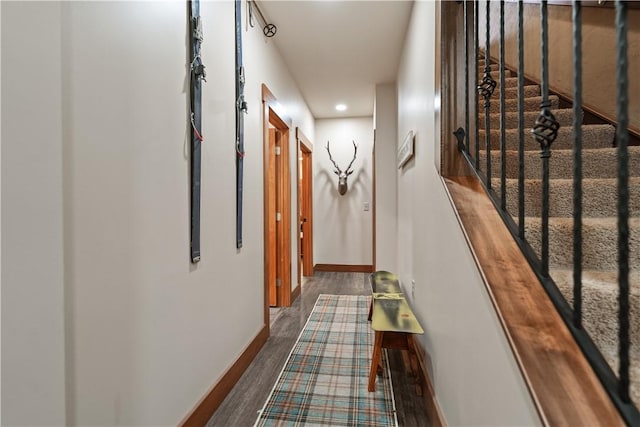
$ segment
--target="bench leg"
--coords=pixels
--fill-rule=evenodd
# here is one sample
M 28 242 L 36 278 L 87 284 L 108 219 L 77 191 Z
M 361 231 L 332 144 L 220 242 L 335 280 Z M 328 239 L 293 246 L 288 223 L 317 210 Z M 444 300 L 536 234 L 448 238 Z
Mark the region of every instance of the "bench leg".
M 407 338 L 408 350 L 411 370 L 415 377 L 416 395 L 421 396 L 423 395 L 422 387 L 421 382 L 421 369 L 418 362 L 418 351 L 414 336 L 411 333 Z
M 377 371 L 378 366 L 381 358 L 382 346 L 384 335 L 384 331 L 375 331 L 375 339 L 373 352 L 370 373 L 368 385 L 368 392 L 375 392 L 375 383 Z

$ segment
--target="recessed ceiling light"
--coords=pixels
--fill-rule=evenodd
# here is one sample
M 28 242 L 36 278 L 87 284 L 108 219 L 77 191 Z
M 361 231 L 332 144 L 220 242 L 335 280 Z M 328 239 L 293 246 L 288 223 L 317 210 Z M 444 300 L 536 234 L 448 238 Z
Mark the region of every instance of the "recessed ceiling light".
M 347 108 L 348 107 L 344 104 L 337 104 L 335 107 L 336 110 L 339 111 L 345 111 Z

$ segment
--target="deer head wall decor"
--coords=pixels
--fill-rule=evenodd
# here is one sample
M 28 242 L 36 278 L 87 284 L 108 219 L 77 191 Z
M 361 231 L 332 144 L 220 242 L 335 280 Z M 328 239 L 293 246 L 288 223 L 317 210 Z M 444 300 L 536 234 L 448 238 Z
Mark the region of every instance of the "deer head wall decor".
M 353 173 L 351 167 L 356 158 L 357 150 L 357 146 L 354 140 L 353 142 L 354 150 L 354 154 L 353 158 L 344 172 L 340 168 L 337 164 L 332 158 L 329 146 L 329 142 L 328 140 L 326 147 L 329 157 L 333 164 L 335 168 L 334 172 L 338 177 L 338 191 L 340 195 L 344 195 L 348 191 L 347 177 Z

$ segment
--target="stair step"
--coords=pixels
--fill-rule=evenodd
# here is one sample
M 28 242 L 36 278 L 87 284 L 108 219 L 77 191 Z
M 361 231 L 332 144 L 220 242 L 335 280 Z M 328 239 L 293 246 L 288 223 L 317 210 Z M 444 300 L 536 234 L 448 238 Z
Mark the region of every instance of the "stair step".
M 615 128 L 610 125 L 586 125 L 581 128 L 583 133 L 582 140 L 583 148 L 605 148 L 612 147 L 615 135 Z M 560 127 L 557 137 L 552 146 L 553 149 L 571 149 L 574 144 L 574 129 L 571 125 L 566 127 Z M 519 129 L 507 129 L 505 132 L 505 144 L 507 149 L 514 150 L 518 150 L 519 138 Z M 524 136 L 524 144 L 525 150 L 540 150 L 539 144 L 536 142 L 531 133 L 531 129 L 525 129 Z M 499 150 L 501 133 L 499 129 L 492 129 L 490 133 L 490 138 L 492 150 Z M 485 129 L 479 129 L 479 138 L 481 150 L 485 147 Z M 499 127 L 499 122 L 495 122 L 495 128 Z
M 524 107 L 525 111 L 540 111 L 540 105 L 543 97 L 537 96 L 535 97 L 528 97 L 524 99 Z M 505 112 L 511 112 L 518 111 L 518 99 L 507 99 L 505 102 Z M 500 113 L 500 103 L 495 91 L 490 104 L 490 113 Z M 550 95 L 549 99 L 552 109 L 559 109 L 559 98 L 555 95 Z M 478 103 L 479 111 L 484 111 L 484 99 L 480 97 Z
M 588 268 L 591 263 L 599 270 L 584 270 L 582 279 L 583 305 L 583 325 L 615 373 L 618 369 L 618 322 L 617 257 L 616 252 L 617 216 L 617 161 L 614 149 L 591 149 L 603 140 L 607 146 L 614 140 L 609 135 L 613 127 L 588 130 L 592 135 L 583 135 L 584 152 L 583 209 L 584 257 L 582 266 Z M 572 261 L 572 236 L 572 204 L 573 184 L 571 179 L 552 179 L 550 183 L 551 220 L 551 265 L 560 262 L 570 268 Z M 630 395 L 636 406 L 640 408 L 640 270 L 631 270 L 630 275 L 630 336 L 631 340 L 630 359 Z M 516 103 L 516 108 L 507 107 L 505 129 L 515 129 L 515 140 L 507 130 L 507 145 L 517 141 L 518 116 L 517 109 L 518 90 L 516 73 L 509 73 L 505 83 L 505 99 Z M 572 137 L 567 139 L 566 132 L 572 132 L 573 111 L 569 109 L 553 111 L 561 126 L 558 137 L 553 146 L 555 150 L 569 148 L 572 144 Z M 526 215 L 538 215 L 540 211 L 541 182 L 538 178 L 525 181 Z M 569 177 L 572 173 L 571 150 L 553 151 L 551 162 L 551 176 Z M 551 275 L 568 301 L 572 301 L 573 270 L 552 268 Z M 640 229 L 640 218 L 630 218 L 632 246 L 630 257 L 630 266 L 640 268 L 637 236 Z M 630 177 L 630 213 L 640 213 L 640 178 Z M 537 153 L 525 153 L 525 174 L 539 177 L 541 163 Z M 517 180 L 510 178 L 507 182 L 507 210 L 517 214 Z M 525 104 L 525 138 L 530 137 L 529 132 L 539 114 L 539 104 L 532 109 Z M 499 124 L 499 94 L 500 86 L 499 81 L 491 103 L 491 124 Z M 507 174 L 517 171 L 517 152 L 507 153 Z M 524 98 L 540 97 L 539 85 L 529 85 L 524 88 Z M 539 222 L 539 218 L 527 218 L 527 240 L 538 241 L 531 230 L 532 220 Z M 634 147 L 630 147 L 630 166 L 640 161 L 640 154 Z M 479 128 L 484 130 L 484 115 L 483 100 L 479 99 Z M 499 130 L 491 130 L 492 148 L 499 148 Z M 499 153 L 493 153 L 493 176 L 499 174 Z M 499 80 L 499 64 L 490 64 L 493 79 Z M 486 155 L 481 153 L 481 164 L 486 165 Z M 499 189 L 499 179 L 493 179 L 494 188 Z M 480 60 L 480 76 L 484 69 L 484 60 Z M 480 140 L 484 142 L 484 132 L 480 130 Z M 525 141 L 525 146 L 532 146 Z
M 498 64 L 491 64 L 491 76 L 494 80 L 499 81 L 500 77 L 500 73 Z M 481 81 L 484 75 L 484 65 L 481 65 L 478 70 L 478 80 Z M 505 69 L 505 78 L 515 77 L 517 74 L 509 70 Z
M 618 372 L 618 325 L 616 312 L 618 312 L 617 270 L 611 271 L 602 271 L 584 270 L 582 277 L 583 325 L 613 370 Z M 640 407 L 640 272 L 632 271 L 629 276 L 630 288 L 630 339 L 631 343 L 630 356 L 630 375 L 631 381 L 630 394 L 636 405 Z M 567 300 L 572 304 L 573 300 L 573 271 L 568 269 L 551 269 L 550 274 Z
M 554 109 L 552 112 L 559 123 L 561 127 L 573 125 L 573 109 Z M 505 112 L 505 125 L 506 129 L 518 129 L 519 112 L 515 111 L 513 112 Z M 527 131 L 531 129 L 534 126 L 535 122 L 539 115 L 539 111 L 524 111 L 524 126 Z M 500 113 L 492 113 L 490 116 L 492 127 L 500 122 Z M 482 109 L 479 114 L 479 129 L 484 129 L 484 109 Z
M 484 72 L 485 61 L 481 59 L 479 59 L 478 64 L 478 70 L 482 72 L 483 70 Z M 495 63 L 490 63 L 490 68 L 492 71 L 496 71 L 499 70 L 499 64 Z
M 583 200 L 583 217 L 593 217 L 597 218 L 617 216 L 617 179 L 604 179 L 591 178 L 582 180 Z M 550 217 L 573 217 L 573 179 L 555 179 L 550 181 Z M 541 216 L 542 184 L 540 179 L 524 180 L 525 210 L 525 216 Z M 518 214 L 518 179 L 506 179 L 506 203 L 507 211 L 516 218 Z M 629 210 L 632 216 L 640 216 L 640 177 L 632 177 L 629 182 Z M 500 194 L 500 179 L 495 177 L 492 181 L 493 188 L 496 193 Z
M 605 218 L 583 218 L 582 224 L 583 230 L 583 255 L 582 264 L 584 269 L 601 270 L 616 270 L 618 265 L 617 244 L 617 217 L 609 217 Z M 549 265 L 554 268 L 571 268 L 573 261 L 573 218 L 550 217 L 549 222 Z M 629 265 L 640 265 L 640 218 L 633 217 L 629 219 L 630 236 Z M 541 227 L 541 219 L 537 217 L 525 217 L 525 237 L 536 253 L 540 255 Z
M 541 94 L 539 85 L 526 85 L 523 87 L 524 97 L 533 97 L 540 96 Z M 518 87 L 505 87 L 505 99 L 518 99 Z M 494 94 L 497 94 L 499 97 L 499 87 Z
M 618 270 L 584 270 L 582 274 L 583 302 L 583 317 L 585 324 L 595 335 L 599 336 L 604 348 L 609 347 L 617 348 L 617 316 L 612 316 L 611 313 L 617 313 L 618 283 Z M 633 271 L 629 273 L 630 296 L 630 309 L 631 319 L 638 319 L 630 323 L 630 335 L 636 339 L 631 339 L 640 345 L 640 271 Z M 556 284 L 569 303 L 573 304 L 573 269 L 551 269 L 550 274 Z
M 583 164 L 583 178 L 617 178 L 617 148 L 601 148 L 599 149 L 586 149 L 582 150 Z M 570 179 L 574 176 L 572 164 L 573 156 L 572 150 L 552 150 L 550 161 L 550 179 Z M 525 151 L 524 156 L 524 170 L 526 179 L 541 179 L 541 161 L 538 151 Z M 508 178 L 518 178 L 518 152 L 513 150 L 506 150 L 506 174 Z M 629 146 L 628 150 L 629 154 L 629 172 L 631 176 L 638 176 L 640 168 L 640 146 Z M 500 177 L 500 159 L 501 153 L 497 151 L 492 151 L 492 177 Z M 480 151 L 480 167 L 482 171 L 486 171 L 486 152 Z
M 516 77 L 510 77 L 505 79 L 505 89 L 518 86 L 518 78 Z M 499 91 L 500 83 L 499 79 L 495 81 L 497 82 L 496 91 Z

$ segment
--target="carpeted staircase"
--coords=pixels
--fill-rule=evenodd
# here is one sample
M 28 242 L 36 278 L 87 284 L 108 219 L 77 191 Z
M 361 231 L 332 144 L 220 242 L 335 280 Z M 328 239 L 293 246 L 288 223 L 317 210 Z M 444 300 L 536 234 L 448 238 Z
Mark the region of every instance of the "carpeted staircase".
M 615 127 L 606 125 L 583 125 L 583 314 L 585 327 L 616 374 L 618 365 L 617 247 L 617 159 L 614 145 Z M 572 259 L 573 255 L 573 109 L 559 109 L 559 98 L 551 94 L 552 112 L 561 125 L 557 138 L 553 144 L 550 162 L 550 209 L 549 230 L 550 274 L 570 304 L 573 299 Z M 631 337 L 631 396 L 638 408 L 640 405 L 640 147 L 629 147 L 630 183 L 630 255 L 631 315 L 630 319 Z M 540 148 L 531 135 L 530 130 L 539 114 L 541 98 L 539 85 L 527 85 L 525 89 L 525 236 L 536 252 L 540 255 L 541 227 L 541 169 Z M 518 223 L 518 139 L 517 78 L 507 70 L 505 79 L 506 135 L 506 207 Z M 492 185 L 496 194 L 500 194 L 501 155 L 500 150 L 500 88 L 498 64 L 491 64 L 492 77 L 499 83 L 491 99 L 490 116 L 491 129 Z M 478 104 L 480 125 L 480 168 L 486 172 L 486 161 L 484 119 L 484 100 L 480 99 Z M 481 78 L 485 67 L 482 62 L 479 70 Z

